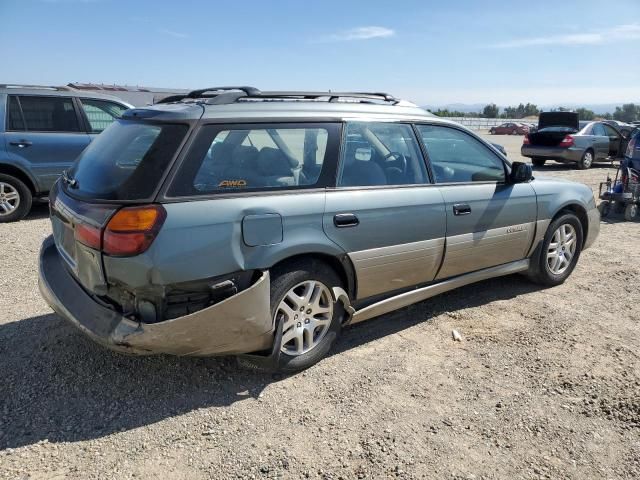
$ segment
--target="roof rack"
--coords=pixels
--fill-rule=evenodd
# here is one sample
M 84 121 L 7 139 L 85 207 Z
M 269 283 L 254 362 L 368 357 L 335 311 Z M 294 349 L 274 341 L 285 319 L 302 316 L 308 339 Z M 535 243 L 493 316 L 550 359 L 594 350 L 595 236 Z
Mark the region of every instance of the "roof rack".
M 158 103 L 170 103 L 188 100 L 206 99 L 206 104 L 214 104 L 218 105 L 234 103 L 238 101 L 272 101 L 283 100 L 304 101 L 302 100 L 337 102 L 341 99 L 350 99 L 355 102 L 365 103 L 386 102 L 395 105 L 402 101 L 389 94 L 380 92 L 360 92 L 284 91 L 267 91 L 263 92 L 256 88 L 245 86 L 230 86 L 228 87 L 211 87 L 192 91 L 186 94 L 174 95 L 163 98 Z
M 58 91 L 68 91 L 72 90 L 69 86 L 54 86 L 32 85 L 10 84 L 0 84 L 0 88 L 13 89 L 42 89 Z

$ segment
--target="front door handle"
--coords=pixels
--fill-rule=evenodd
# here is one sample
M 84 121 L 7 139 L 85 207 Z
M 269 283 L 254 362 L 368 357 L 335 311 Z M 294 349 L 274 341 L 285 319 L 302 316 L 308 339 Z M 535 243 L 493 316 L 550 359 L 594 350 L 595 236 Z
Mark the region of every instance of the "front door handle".
M 471 214 L 471 209 L 470 205 L 466 204 L 455 204 L 454 206 L 453 204 L 453 209 L 454 215 L 459 216 Z
M 18 140 L 20 141 L 10 142 L 10 145 L 16 146 L 20 148 L 30 147 L 32 144 L 33 143 L 27 140 Z
M 334 225 L 338 228 L 353 227 L 359 225 L 359 221 L 358 217 L 354 214 L 350 213 L 345 213 L 343 214 L 336 214 L 333 219 Z

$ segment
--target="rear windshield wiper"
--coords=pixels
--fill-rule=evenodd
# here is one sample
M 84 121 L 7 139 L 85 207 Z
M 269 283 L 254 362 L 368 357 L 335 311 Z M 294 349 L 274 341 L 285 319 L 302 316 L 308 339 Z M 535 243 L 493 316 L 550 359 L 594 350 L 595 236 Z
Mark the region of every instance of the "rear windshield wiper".
M 76 188 L 79 186 L 77 180 L 69 176 L 66 169 L 62 174 L 62 178 L 63 182 L 67 184 L 70 188 Z

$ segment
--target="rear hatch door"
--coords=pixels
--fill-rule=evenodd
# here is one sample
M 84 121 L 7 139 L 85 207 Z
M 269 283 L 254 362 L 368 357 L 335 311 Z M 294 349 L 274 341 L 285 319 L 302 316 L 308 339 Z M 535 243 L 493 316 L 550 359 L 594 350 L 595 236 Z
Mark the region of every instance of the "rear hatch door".
M 71 271 L 83 287 L 98 295 L 106 293 L 106 284 L 102 258 L 102 238 L 103 232 L 113 214 L 123 206 L 152 203 L 167 171 L 170 167 L 186 137 L 189 127 L 185 124 L 122 120 L 117 120 L 96 138 L 80 156 L 71 169 L 56 183 L 50 198 L 52 227 L 57 248 Z

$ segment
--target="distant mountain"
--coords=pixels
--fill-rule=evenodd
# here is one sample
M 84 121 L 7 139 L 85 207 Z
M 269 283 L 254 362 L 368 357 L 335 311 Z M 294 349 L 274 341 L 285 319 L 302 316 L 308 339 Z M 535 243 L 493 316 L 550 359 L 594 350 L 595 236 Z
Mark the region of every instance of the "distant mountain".
M 569 104 L 556 104 L 538 105 L 538 108 L 544 111 L 558 108 L 562 106 L 570 109 L 585 108 L 593 111 L 597 114 L 612 113 L 615 111 L 616 106 L 620 106 L 624 103 L 633 103 L 640 104 L 640 100 L 635 102 L 626 102 L 610 104 L 577 104 L 573 103 Z M 474 103 L 475 104 L 454 103 L 449 104 L 439 105 L 426 105 L 421 108 L 434 111 L 440 109 L 447 109 L 451 111 L 459 111 L 467 113 L 478 113 L 482 112 L 486 104 Z M 499 105 L 500 110 L 504 109 L 507 105 Z M 516 104 L 509 106 L 518 106 Z

